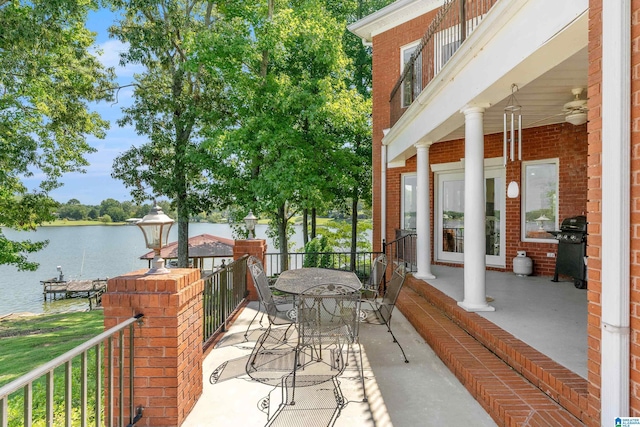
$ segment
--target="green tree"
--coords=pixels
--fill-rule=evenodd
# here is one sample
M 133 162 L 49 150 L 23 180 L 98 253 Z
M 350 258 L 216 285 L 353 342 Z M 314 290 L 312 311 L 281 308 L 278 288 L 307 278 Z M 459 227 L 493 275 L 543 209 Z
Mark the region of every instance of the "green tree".
M 100 205 L 100 211 L 99 213 L 101 216 L 108 213 L 108 209 L 109 210 L 113 208 L 121 208 L 121 204 L 119 201 L 112 198 L 108 198 L 108 199 L 103 200 Z
M 95 150 L 87 143 L 87 135 L 103 138 L 107 124 L 97 114 L 88 110 L 87 103 L 108 98 L 113 72 L 104 68 L 91 52 L 94 46 L 94 36 L 85 27 L 88 12 L 97 8 L 97 1 L 61 0 L 57 1 L 41 0 L 0 0 L 0 118 L 0 225 L 19 230 L 30 230 L 43 222 L 53 219 L 52 213 L 56 205 L 47 193 L 60 186 L 59 178 L 66 172 L 83 170 L 87 163 L 84 155 Z M 17 242 L 9 240 L 0 231 L 0 264 L 11 264 L 22 270 L 35 270 L 38 264 L 28 261 L 27 255 L 44 247 L 46 242 Z M 38 189 L 31 191 L 24 184 L 23 177 L 42 176 Z
M 120 125 L 134 125 L 138 134 L 147 136 L 149 141 L 138 147 L 133 147 L 115 160 L 112 176 L 122 180 L 131 190 L 136 201 L 162 196 L 170 198 L 177 212 L 178 240 L 178 265 L 186 268 L 188 264 L 188 227 L 190 215 L 210 208 L 215 198 L 204 172 L 203 153 L 200 146 L 202 123 L 213 126 L 227 117 L 225 104 L 221 102 L 223 91 L 218 76 L 198 64 L 198 58 L 194 56 L 195 40 L 200 34 L 214 32 L 219 18 L 215 1 L 156 0 L 111 0 L 112 5 L 123 11 L 124 18 L 109 29 L 110 33 L 119 40 L 129 45 L 129 50 L 120 55 L 123 64 L 139 64 L 145 67 L 145 71 L 135 76 L 134 104 L 124 110 L 124 117 L 119 121 Z
M 227 92 L 233 100 L 235 127 L 227 129 L 216 128 L 210 130 L 208 142 L 217 177 L 230 196 L 229 203 L 250 208 L 270 218 L 270 230 L 281 252 L 287 252 L 291 218 L 302 209 L 318 207 L 343 175 L 337 167 L 345 130 L 349 127 L 350 113 L 347 108 L 364 101 L 359 93 L 346 85 L 348 60 L 342 50 L 343 21 L 337 20 L 328 13 L 320 0 L 282 1 L 269 0 L 266 8 L 250 4 L 233 10 L 239 15 L 227 18 L 227 24 L 233 31 L 210 33 L 199 40 L 199 56 L 207 67 L 223 75 L 228 85 Z M 284 269 L 288 258 L 282 257 Z
M 350 211 L 352 219 L 351 224 L 351 268 L 355 270 L 355 254 L 358 243 L 358 207 L 360 200 L 371 205 L 372 167 L 371 161 L 372 157 L 371 125 L 370 120 L 362 121 L 370 116 L 372 85 L 372 62 L 371 47 L 367 46 L 345 27 L 343 41 L 345 52 L 351 60 L 352 72 L 348 74 L 349 78 L 348 85 L 355 88 L 367 101 L 368 114 L 364 111 L 360 111 L 350 130 L 345 147 L 347 161 L 344 166 L 347 178 L 337 193 L 342 194 L 341 201 L 346 196 L 351 202 Z M 337 8 L 329 9 L 342 12 L 348 25 L 390 4 L 394 0 L 351 0 L 350 6 L 343 9 Z
M 305 252 L 305 256 L 303 264 L 303 267 L 312 267 L 329 268 L 333 266 L 331 264 L 330 253 L 333 249 L 329 246 L 327 238 L 324 235 L 310 240 L 304 247 Z
M 70 204 L 72 205 L 66 204 L 68 205 L 63 205 L 58 208 L 57 212 L 59 218 L 64 219 L 81 220 L 87 218 L 87 209 L 84 205 L 78 204 Z
M 95 207 L 90 207 L 87 214 L 87 217 L 93 220 L 97 219 L 99 215 L 99 209 Z
M 132 217 L 135 211 L 136 207 L 133 202 L 129 201 L 126 201 L 121 203 L 121 209 L 122 207 L 124 213 L 125 219 Z
M 127 217 L 122 207 L 108 207 L 105 212 L 105 216 L 109 216 L 114 222 L 124 222 Z

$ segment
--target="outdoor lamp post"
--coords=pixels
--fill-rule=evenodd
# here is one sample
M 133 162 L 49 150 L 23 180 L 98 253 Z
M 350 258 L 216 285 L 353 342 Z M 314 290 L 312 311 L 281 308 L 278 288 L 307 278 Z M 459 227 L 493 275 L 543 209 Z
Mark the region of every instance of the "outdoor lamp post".
M 248 214 L 244 219 L 245 224 L 248 231 L 248 239 L 250 240 L 255 238 L 255 227 L 258 221 L 258 218 L 254 216 L 254 215 L 251 210 L 250 210 Z
M 164 266 L 164 260 L 161 256 L 161 249 L 167 243 L 168 235 L 174 220 L 164 214 L 161 208 L 156 204 L 136 225 L 141 229 L 145 238 L 146 247 L 153 250 L 155 253 L 151 269 L 145 273 L 145 275 L 154 274 L 164 274 L 170 271 Z

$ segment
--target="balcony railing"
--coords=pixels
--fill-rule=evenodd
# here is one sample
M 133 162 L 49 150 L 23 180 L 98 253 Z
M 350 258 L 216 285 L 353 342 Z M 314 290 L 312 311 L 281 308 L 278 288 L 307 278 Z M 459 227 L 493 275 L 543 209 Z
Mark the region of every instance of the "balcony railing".
M 436 15 L 416 48 L 409 61 L 405 64 L 403 72 L 392 90 L 390 97 L 390 123 L 392 127 L 411 104 L 460 47 L 465 40 L 480 23 L 488 11 L 499 0 L 446 0 Z
M 205 347 L 210 343 L 212 338 L 218 333 L 226 330 L 228 321 L 232 315 L 246 297 L 247 295 L 247 255 L 246 255 L 210 274 L 203 276 L 205 286 L 203 298 L 204 304 L 204 339 Z
M 351 252 L 342 252 L 296 253 L 298 252 L 284 255 L 280 253 L 267 253 L 265 269 L 268 276 L 278 276 L 281 272 L 281 260 L 282 256 L 288 257 L 288 263 L 289 269 L 298 269 L 304 267 L 319 267 L 353 271 L 357 274 L 360 279 L 365 280 L 369 277 L 372 261 L 380 252 L 356 252 L 355 254 Z M 354 262 L 352 267 L 352 258 Z
M 386 254 L 390 264 L 394 265 L 394 266 L 402 264 L 409 272 L 417 271 L 417 263 L 416 242 L 417 236 L 415 232 L 411 230 L 400 230 L 396 229 L 396 239 L 390 242 L 384 244 Z
M 52 426 L 57 425 L 104 426 L 133 426 L 142 416 L 142 407 L 134 408 L 134 363 L 135 351 L 134 340 L 135 324 L 141 320 L 142 315 L 138 315 L 114 327 L 0 388 L 0 427 L 17 426 L 31 427 L 37 421 L 38 425 Z M 44 395 L 44 401 L 34 400 L 34 395 Z M 129 340 L 128 346 L 130 350 L 124 353 L 125 339 Z M 19 414 L 11 410 L 23 406 Z M 104 411 L 103 402 L 107 403 L 106 414 Z M 106 361 L 106 371 L 102 371 Z M 63 385 L 58 389 L 54 385 Z M 63 381 L 55 381 L 59 377 Z

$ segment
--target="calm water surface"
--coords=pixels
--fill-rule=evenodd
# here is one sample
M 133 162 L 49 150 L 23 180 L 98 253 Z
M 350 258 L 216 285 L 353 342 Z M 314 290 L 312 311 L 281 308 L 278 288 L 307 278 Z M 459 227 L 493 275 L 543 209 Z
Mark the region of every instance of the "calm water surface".
M 20 272 L 13 266 L 0 265 L 0 316 L 19 312 L 46 313 L 88 308 L 87 300 L 83 298 L 44 302 L 41 281 L 58 275 L 57 266 L 61 266 L 66 279 L 82 278 L 87 279 L 113 277 L 135 270 L 148 267 L 147 261 L 143 261 L 138 258 L 149 251 L 145 247 L 142 233 L 137 226 L 74 226 L 70 227 L 42 227 L 34 232 L 18 232 L 8 229 L 2 230 L 9 239 L 38 241 L 49 240 L 49 245 L 41 251 L 30 255 L 29 259 L 40 264 L 39 269 L 34 272 Z M 194 223 L 189 226 L 189 235 L 193 236 L 205 233 L 227 238 L 233 238 L 231 227 L 225 224 Z M 268 251 L 275 252 L 273 242 L 266 237 L 267 225 L 258 225 L 256 229 L 257 237 L 267 239 Z M 301 226 L 296 226 L 293 241 L 297 247 L 302 247 Z M 177 226 L 170 231 L 170 241 L 177 241 Z

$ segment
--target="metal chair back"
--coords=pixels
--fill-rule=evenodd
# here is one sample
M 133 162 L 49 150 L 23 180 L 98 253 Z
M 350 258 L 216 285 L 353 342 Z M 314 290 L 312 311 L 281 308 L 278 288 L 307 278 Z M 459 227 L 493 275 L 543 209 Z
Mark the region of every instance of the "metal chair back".
M 353 343 L 358 335 L 359 308 L 360 300 L 358 291 L 348 286 L 339 284 L 323 284 L 311 288 L 298 296 L 298 326 L 300 345 L 336 344 L 341 345 L 346 342 Z
M 295 405 L 295 397 L 296 387 L 306 387 L 328 381 L 336 377 L 341 373 L 348 362 L 351 344 L 359 344 L 358 338 L 360 313 L 360 292 L 356 289 L 342 284 L 322 284 L 310 288 L 298 296 L 297 313 L 298 339 L 298 345 L 296 349 L 296 362 L 290 383 L 287 387 L 291 388 L 291 405 Z M 362 356 L 360 351 L 360 376 L 364 382 L 362 372 Z M 309 362 L 305 362 L 305 354 L 310 355 Z M 348 347 L 346 357 L 343 353 L 344 346 Z
M 406 278 L 406 271 L 404 265 L 400 265 L 394 270 L 392 278 L 388 285 L 381 303 L 378 310 L 384 321 L 388 325 L 391 319 L 392 313 L 393 310 L 401 290 Z
M 385 254 L 379 254 L 374 260 L 372 264 L 370 275 L 368 281 L 364 285 L 364 289 L 367 291 L 374 292 L 374 296 L 378 294 L 383 283 L 388 263 L 387 258 Z
M 261 302 L 264 305 L 270 324 L 280 323 L 277 315 L 279 311 L 273 297 L 265 271 L 260 260 L 252 256 L 247 261 L 247 266 L 250 272 Z

